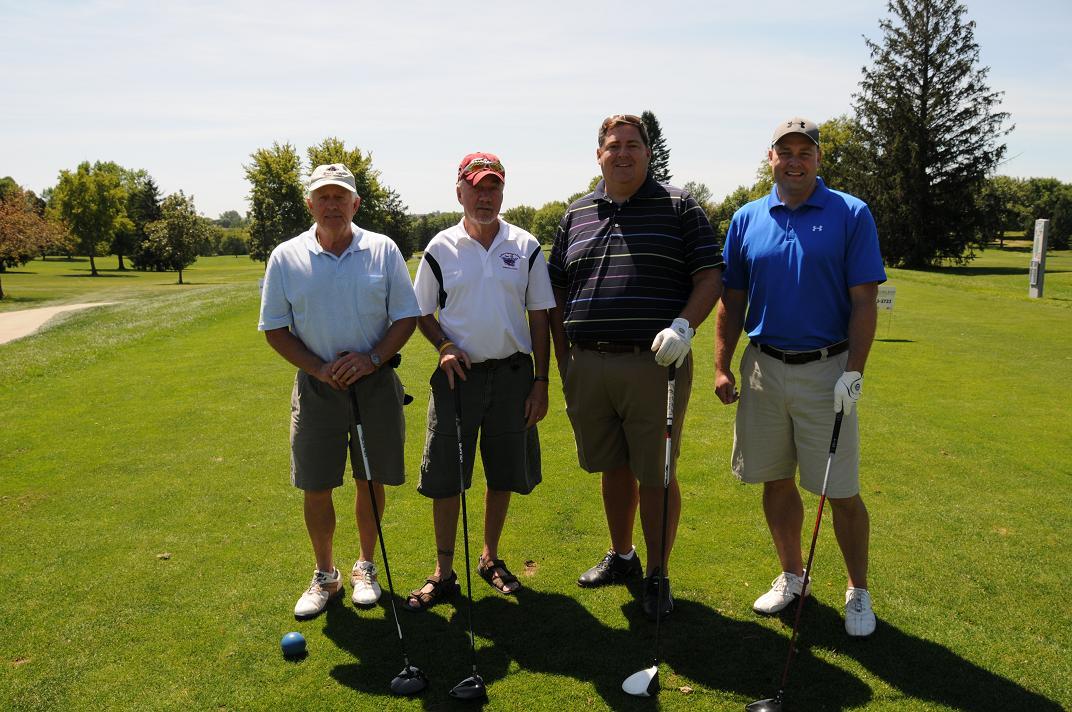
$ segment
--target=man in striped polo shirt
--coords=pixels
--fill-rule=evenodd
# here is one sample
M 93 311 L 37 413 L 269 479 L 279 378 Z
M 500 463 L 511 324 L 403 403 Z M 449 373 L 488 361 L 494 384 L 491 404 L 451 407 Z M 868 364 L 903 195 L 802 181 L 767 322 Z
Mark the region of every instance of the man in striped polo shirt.
M 691 339 L 695 329 L 708 315 L 720 296 L 722 259 L 717 239 L 702 208 L 686 191 L 656 182 L 648 173 L 651 152 L 646 127 L 636 115 L 614 115 L 602 121 L 596 154 L 603 178 L 594 191 L 574 202 L 563 217 L 554 240 L 549 269 L 557 304 L 551 316 L 555 353 L 577 445 L 579 465 L 588 472 L 602 472 L 602 493 L 611 546 L 604 559 L 580 576 L 578 585 L 589 588 L 639 576 L 643 568 L 632 541 L 635 512 L 639 506 L 648 562 L 643 604 L 645 614 L 654 619 L 660 604 L 664 615 L 673 610 L 666 565 L 674 540 L 682 506 L 675 465 L 692 381 Z M 662 527 L 667 365 L 676 364 L 676 389 L 665 556 L 659 549 Z

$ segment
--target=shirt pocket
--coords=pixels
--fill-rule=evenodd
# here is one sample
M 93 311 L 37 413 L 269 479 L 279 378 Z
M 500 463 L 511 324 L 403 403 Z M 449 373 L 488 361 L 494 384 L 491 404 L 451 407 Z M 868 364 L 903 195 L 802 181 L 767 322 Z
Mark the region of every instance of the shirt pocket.
M 357 282 L 357 299 L 358 311 L 363 314 L 371 314 L 384 315 L 387 310 L 387 281 L 385 275 L 381 273 L 367 273 L 360 276 Z

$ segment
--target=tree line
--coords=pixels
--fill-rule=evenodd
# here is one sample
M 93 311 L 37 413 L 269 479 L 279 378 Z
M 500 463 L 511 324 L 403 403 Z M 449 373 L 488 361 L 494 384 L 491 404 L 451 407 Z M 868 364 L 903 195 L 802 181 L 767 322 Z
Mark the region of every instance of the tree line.
M 992 241 L 1003 241 L 1007 233 L 1031 235 L 1036 218 L 1051 219 L 1051 248 L 1068 249 L 1072 234 L 1072 186 L 1054 178 L 1014 178 L 995 174 L 1006 156 L 1005 136 L 1013 129 L 1007 113 L 1000 111 L 1001 92 L 990 89 L 966 7 L 955 0 L 891 0 L 877 40 L 864 38 L 871 57 L 853 97 L 853 113 L 828 119 L 821 124 L 821 175 L 829 187 L 857 195 L 869 204 L 877 222 L 884 260 L 891 266 L 914 268 L 967 261 Z M 370 154 L 332 137 L 306 149 L 304 160 L 293 145 L 277 143 L 254 151 L 244 168 L 251 187 L 247 218 L 231 210 L 213 222 L 196 214 L 193 198 L 180 191 L 164 198 L 147 171 L 126 169 L 112 162 L 84 162 L 72 171 L 61 171 L 57 185 L 38 196 L 18 186 L 11 178 L 0 179 L 0 272 L 40 255 L 77 253 L 89 257 L 94 275 L 96 255 L 117 254 L 121 270 L 127 257 L 135 268 L 180 271 L 204 254 L 247 254 L 263 262 L 277 244 L 307 229 L 312 219 L 306 207 L 303 175 L 320 163 L 344 163 L 354 173 L 362 203 L 358 219 L 362 227 L 391 236 L 407 258 L 438 232 L 461 220 L 459 211 L 411 215 L 397 191 L 383 183 Z M 722 236 L 737 208 L 771 191 L 771 174 L 764 159 L 751 180 L 717 202 L 704 182 L 690 180 L 682 185 L 699 201 Z M 522 205 L 504 211 L 503 217 L 549 244 L 569 203 L 592 189 L 599 179 L 596 175 L 585 190 L 538 207 Z M 653 111 L 642 113 L 652 148 L 650 171 L 658 181 L 671 181 L 669 144 Z
M 180 284 L 183 271 L 200 256 L 223 254 L 248 254 L 247 221 L 235 211 L 229 211 L 213 221 L 198 214 L 192 198 L 181 191 L 162 197 L 156 183 L 147 171 L 127 169 L 114 162 L 85 162 L 71 170 L 61 170 L 56 185 L 43 191 L 41 196 L 23 188 L 11 177 L 0 178 L 0 273 L 25 264 L 38 257 L 83 255 L 90 259 L 91 276 L 99 275 L 95 258 L 108 254 L 118 256 L 118 270 L 126 270 L 126 258 L 134 269 L 156 271 L 177 271 Z M 4 296 L 0 283 L 0 299 Z

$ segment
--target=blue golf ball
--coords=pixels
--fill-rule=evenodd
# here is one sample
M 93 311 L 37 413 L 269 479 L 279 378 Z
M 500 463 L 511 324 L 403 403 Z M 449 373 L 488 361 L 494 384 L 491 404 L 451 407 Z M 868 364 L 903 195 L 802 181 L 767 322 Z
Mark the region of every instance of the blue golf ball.
M 291 658 L 300 657 L 306 653 L 306 639 L 298 632 L 288 632 L 283 637 L 281 641 L 281 648 L 284 657 Z

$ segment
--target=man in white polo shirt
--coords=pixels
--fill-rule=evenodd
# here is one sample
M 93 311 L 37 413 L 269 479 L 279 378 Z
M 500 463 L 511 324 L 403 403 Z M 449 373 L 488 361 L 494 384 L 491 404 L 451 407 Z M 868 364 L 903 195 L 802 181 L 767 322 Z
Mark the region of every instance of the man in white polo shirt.
M 370 466 L 379 509 L 383 513 L 384 484 L 399 485 L 404 482 L 403 450 L 404 446 L 403 389 L 391 361 L 414 331 L 419 312 L 404 259 L 392 239 L 363 230 L 351 222 L 361 203 L 353 175 L 343 164 L 319 165 L 310 175 L 307 204 L 316 222 L 309 230 L 277 246 L 268 259 L 263 287 L 259 326 L 270 346 L 298 369 L 291 399 L 291 480 L 304 494 L 304 518 L 317 563 L 311 584 L 296 604 L 294 614 L 299 620 L 314 617 L 343 592 L 341 577 L 333 562 L 333 539 L 336 517 L 332 501 L 332 490 L 343 484 L 347 447 L 355 420 L 348 391 L 354 387 L 363 418 Z M 373 561 L 378 536 L 367 486 L 356 488 L 356 513 L 361 553 L 351 572 L 354 604 L 373 605 L 381 594 Z M 350 456 L 355 476 L 364 479 L 363 463 L 356 443 L 350 443 Z
M 460 389 L 466 489 L 470 484 L 478 434 L 487 483 L 484 524 L 484 543 L 477 570 L 481 577 L 503 594 L 513 594 L 520 585 L 499 556 L 498 547 L 512 492 L 527 494 L 541 481 L 539 444 L 536 425 L 546 414 L 548 405 L 549 326 L 547 310 L 556 305 L 539 242 L 530 234 L 498 217 L 503 198 L 505 170 L 497 156 L 487 153 L 467 154 L 459 166 L 455 191 L 465 213 L 461 223 L 436 235 L 427 245 L 414 282 L 420 308 L 419 329 L 439 352 L 439 365 L 431 378 L 432 395 L 428 411 L 428 431 L 418 491 L 432 499 L 437 559 L 435 571 L 422 588 L 412 591 L 406 605 L 413 609 L 424 609 L 460 590 L 453 564 L 460 500 L 454 389 Z

